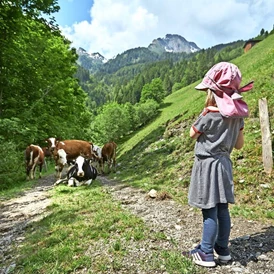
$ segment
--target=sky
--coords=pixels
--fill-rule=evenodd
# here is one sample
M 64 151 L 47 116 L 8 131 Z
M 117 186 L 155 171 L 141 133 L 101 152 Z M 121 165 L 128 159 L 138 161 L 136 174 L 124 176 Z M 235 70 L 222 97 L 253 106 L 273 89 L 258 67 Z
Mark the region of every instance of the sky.
M 64 36 L 68 38 L 72 43 L 72 47 L 78 48 L 82 47 L 89 53 L 93 53 L 98 52 L 108 59 L 112 58 L 121 53 L 129 49 L 140 47 L 148 47 L 153 40 L 159 38 L 164 38 L 166 34 L 176 34 L 180 35 L 190 42 L 194 42 L 200 48 L 206 49 L 219 44 L 233 42 L 239 40 L 247 40 L 256 37 L 262 29 L 269 32 L 273 29 L 274 21 L 274 0 L 167 0 L 70 0 L 57 0 L 61 11 L 53 14 Z

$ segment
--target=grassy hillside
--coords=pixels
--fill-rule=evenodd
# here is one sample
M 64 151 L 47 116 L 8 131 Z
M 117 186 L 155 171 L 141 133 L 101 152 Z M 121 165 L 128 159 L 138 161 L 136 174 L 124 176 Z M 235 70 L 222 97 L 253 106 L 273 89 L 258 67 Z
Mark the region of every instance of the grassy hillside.
M 159 115 L 152 123 L 127 140 L 120 144 L 118 154 L 119 172 L 113 176 L 132 185 L 143 188 L 147 190 L 153 188 L 170 193 L 178 202 L 187 203 L 187 193 L 193 161 L 194 147 L 195 142 L 189 138 L 189 128 L 203 108 L 205 93 L 197 91 L 193 88 L 198 82 L 169 95 L 166 99 Z M 258 102 L 259 98 L 266 98 L 268 102 L 270 124 L 273 125 L 274 121 L 273 117 L 274 101 L 273 93 L 274 89 L 274 35 L 270 35 L 267 39 L 259 43 L 244 55 L 232 61 L 240 68 L 243 77 L 242 86 L 251 80 L 255 82 L 253 90 L 243 94 L 245 100 L 249 106 L 251 116 L 245 119 L 245 145 L 243 149 L 232 153 L 232 158 L 234 166 L 234 176 L 236 199 L 236 203 L 232 208 L 232 214 L 253 218 L 273 218 L 274 197 L 273 176 L 265 174 L 262 161 L 261 133 L 259 117 Z

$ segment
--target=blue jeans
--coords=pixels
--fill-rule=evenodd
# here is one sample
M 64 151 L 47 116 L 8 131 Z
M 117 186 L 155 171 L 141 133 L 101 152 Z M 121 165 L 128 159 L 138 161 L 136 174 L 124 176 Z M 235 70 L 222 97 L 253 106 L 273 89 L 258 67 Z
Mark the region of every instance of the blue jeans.
M 203 232 L 201 244 L 201 248 L 203 252 L 208 253 L 213 253 L 214 244 L 217 243 L 220 247 L 227 248 L 228 246 L 229 239 L 231 227 L 231 222 L 230 215 L 227 203 L 218 203 L 214 208 L 206 209 L 202 209 L 203 219 Z

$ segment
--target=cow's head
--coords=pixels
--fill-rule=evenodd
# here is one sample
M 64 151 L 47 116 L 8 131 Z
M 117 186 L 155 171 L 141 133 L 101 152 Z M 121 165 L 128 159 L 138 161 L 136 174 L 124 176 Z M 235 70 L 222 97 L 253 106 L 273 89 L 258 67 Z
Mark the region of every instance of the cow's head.
M 93 155 L 95 155 L 94 159 L 97 155 L 97 158 L 102 158 L 102 151 L 101 147 L 97 146 L 98 145 L 93 145 Z
M 77 176 L 82 177 L 86 176 L 85 175 L 86 166 L 89 165 L 89 160 L 84 158 L 85 157 L 79 156 L 78 156 L 75 162 L 75 164 L 74 164 L 77 169 Z
M 50 137 L 46 139 L 45 140 L 45 141 L 48 145 L 48 149 L 52 152 L 53 152 L 56 146 L 56 144 L 59 139 L 54 137 Z
M 44 156 L 47 157 L 52 157 L 52 151 L 47 147 L 42 147 L 43 153 L 44 151 Z

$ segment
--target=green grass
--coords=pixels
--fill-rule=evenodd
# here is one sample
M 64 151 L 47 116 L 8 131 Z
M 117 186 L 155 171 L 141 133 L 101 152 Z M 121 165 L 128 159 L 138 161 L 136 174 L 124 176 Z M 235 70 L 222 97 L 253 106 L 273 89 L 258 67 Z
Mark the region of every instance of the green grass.
M 147 229 L 141 219 L 123 210 L 118 202 L 114 201 L 109 193 L 96 182 L 90 187 L 69 188 L 66 186 L 59 186 L 50 191 L 54 202 L 48 209 L 50 214 L 42 220 L 28 226 L 26 239 L 22 245 L 17 247 L 17 253 L 20 254 L 14 273 L 72 273 L 78 271 L 85 270 L 85 273 L 102 273 L 107 272 L 114 273 L 123 267 L 123 261 L 130 254 L 132 245 L 143 249 L 145 240 L 149 239 L 157 245 L 160 241 L 166 241 L 166 237 L 158 233 L 154 233 Z M 172 273 L 195 273 L 196 269 L 189 260 L 183 259 L 179 252 L 175 252 L 176 247 L 174 243 L 174 248 L 170 250 L 155 250 L 153 257 L 148 262 L 146 257 L 137 257 L 138 269 L 152 273 L 163 267 L 167 269 Z

